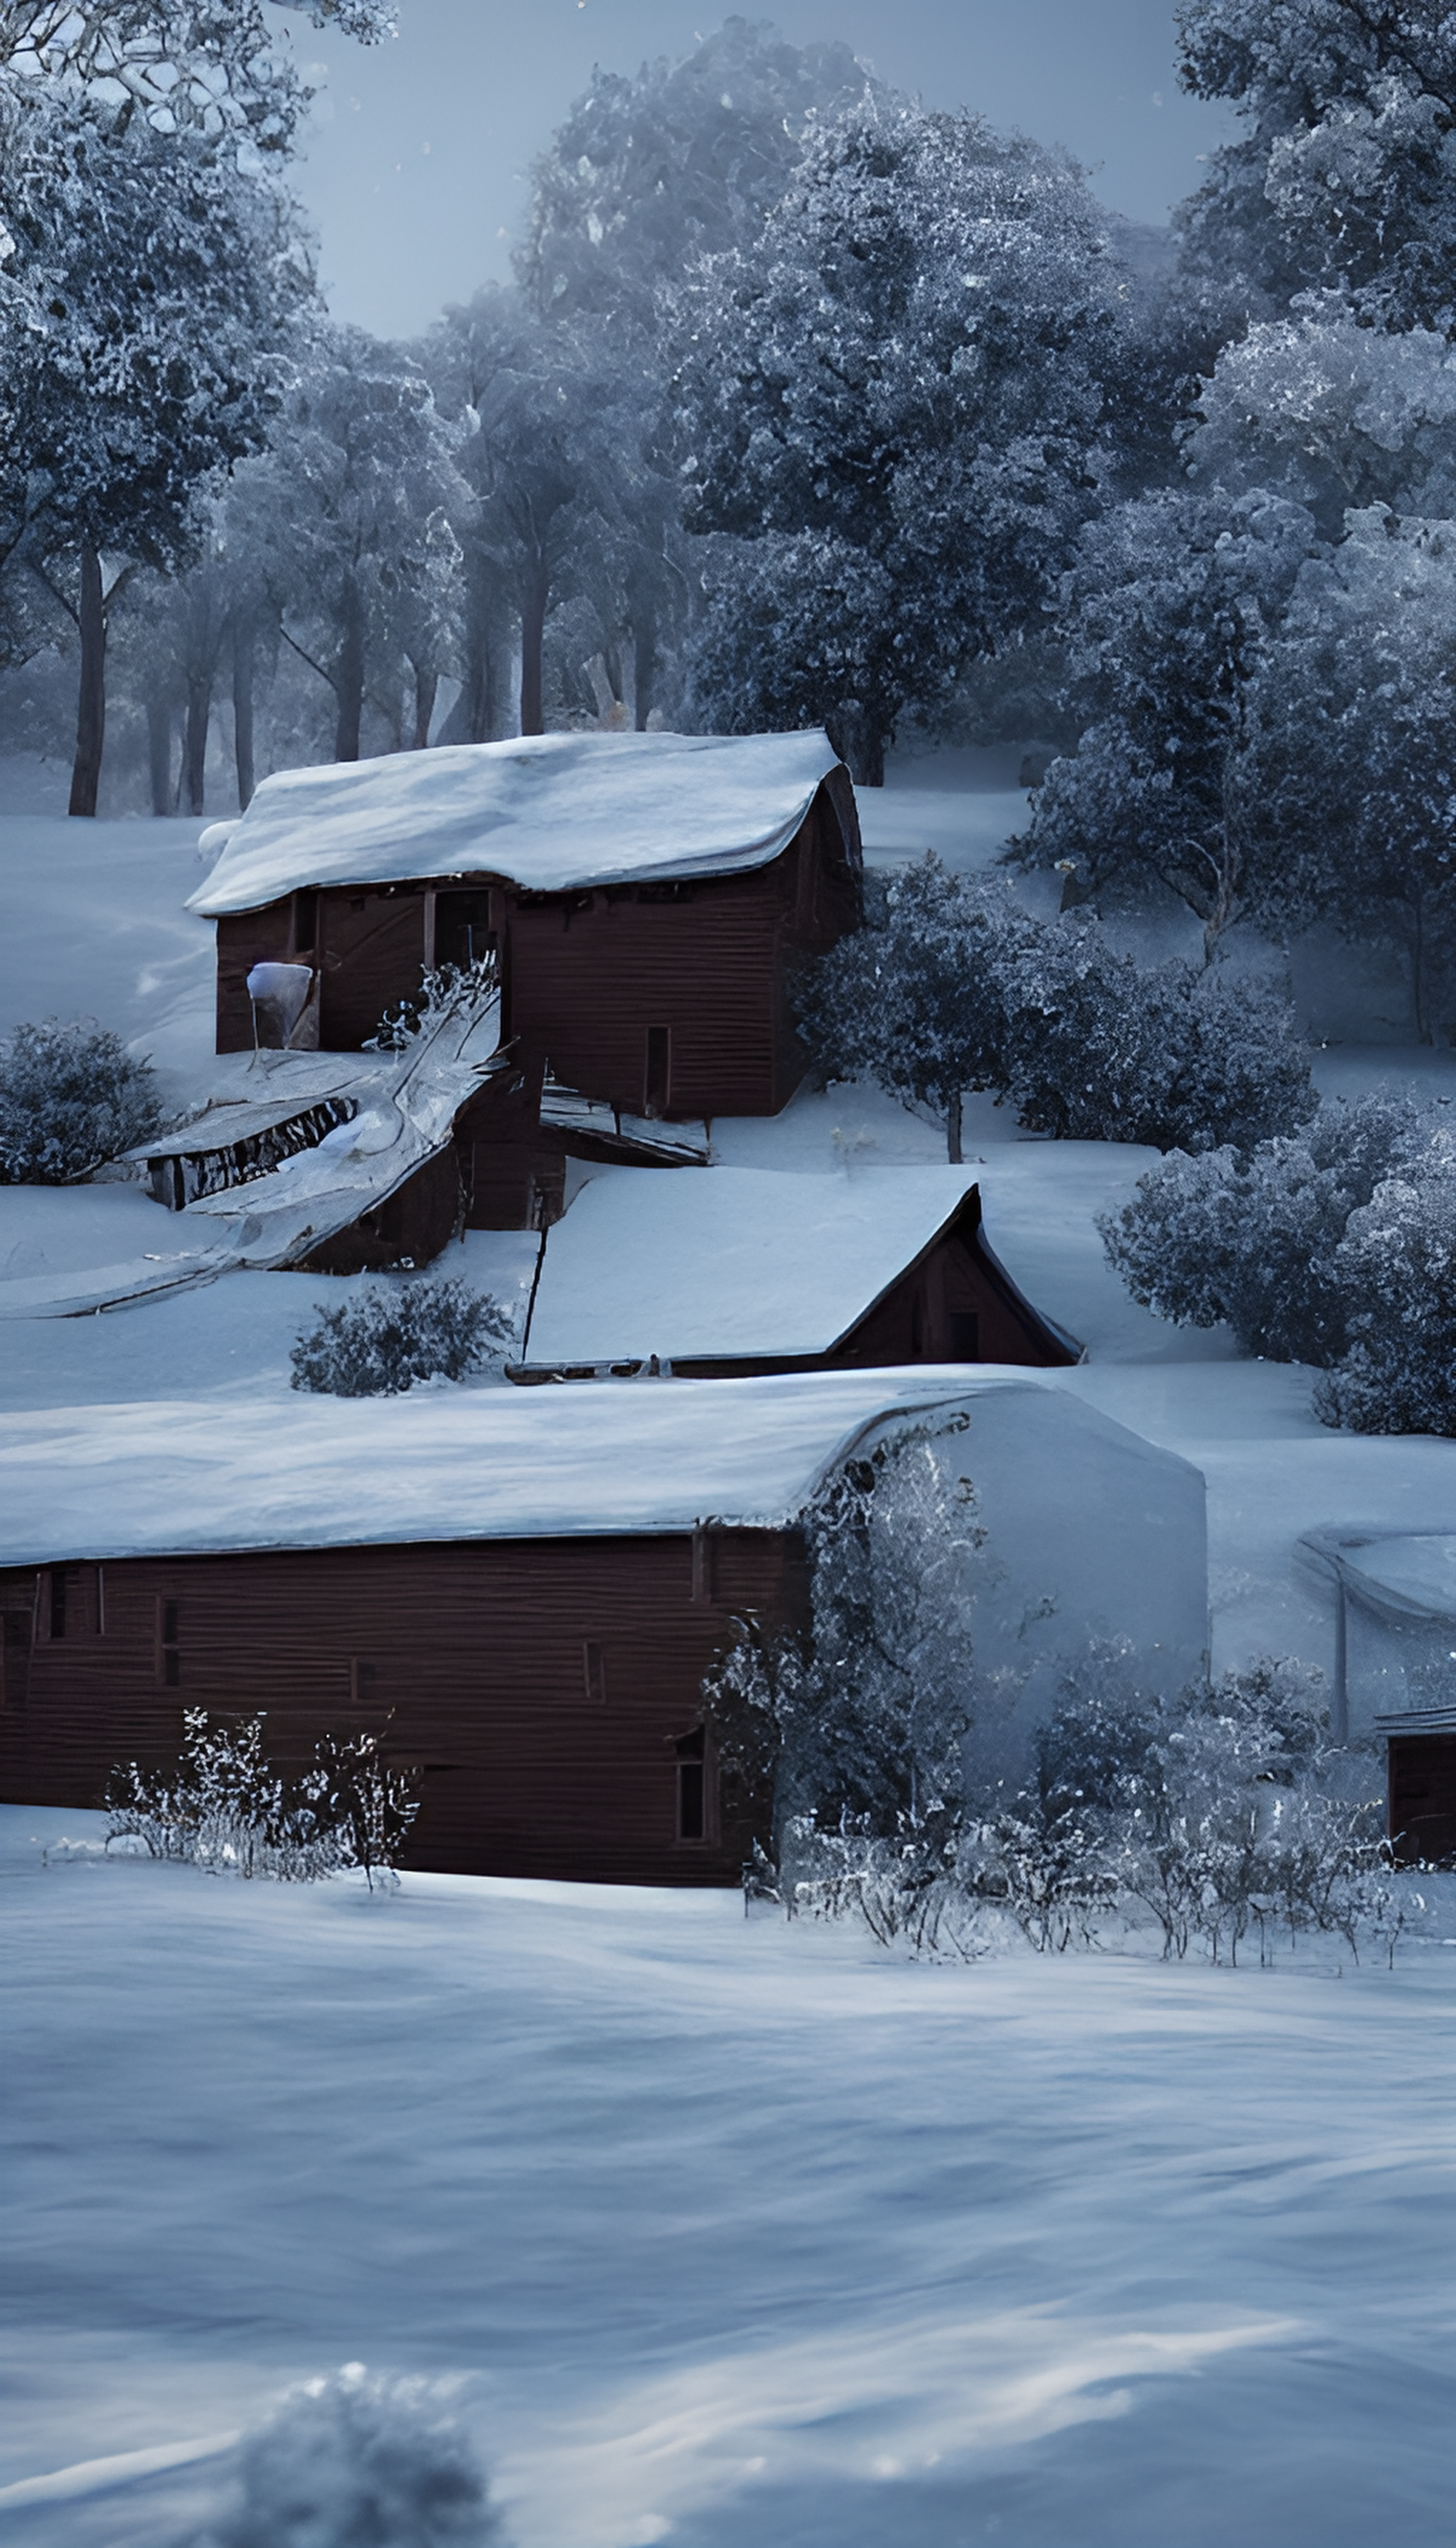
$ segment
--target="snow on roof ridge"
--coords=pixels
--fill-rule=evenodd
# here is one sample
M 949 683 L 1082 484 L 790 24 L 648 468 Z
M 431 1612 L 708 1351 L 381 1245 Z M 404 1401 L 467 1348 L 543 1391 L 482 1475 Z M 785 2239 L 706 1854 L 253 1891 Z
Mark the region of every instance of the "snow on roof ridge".
M 684 1531 L 705 1519 L 774 1528 L 792 1520 L 830 1469 L 886 1426 L 1001 1392 L 1045 1389 L 1044 1377 L 1017 1367 L 930 1367 L 725 1381 L 630 1380 L 563 1390 L 417 1390 L 398 1399 L 302 1399 L 248 1406 L 211 1402 L 150 1402 L 32 1411 L 0 1419 L 0 1498 L 7 1515 L 0 1564 L 24 1565 L 272 1548 Z
M 628 881 L 729 873 L 769 864 L 790 841 L 838 757 L 821 729 L 735 737 L 663 734 L 563 734 L 458 746 L 276 773 L 262 782 L 186 907 L 209 916 L 254 909 L 299 888 L 498 873 L 524 890 L 554 891 Z

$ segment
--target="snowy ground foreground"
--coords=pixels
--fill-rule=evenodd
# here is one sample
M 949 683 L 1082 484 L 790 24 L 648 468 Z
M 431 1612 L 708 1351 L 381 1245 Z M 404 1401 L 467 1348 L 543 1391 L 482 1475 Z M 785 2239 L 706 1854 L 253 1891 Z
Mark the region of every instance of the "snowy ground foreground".
M 1447 1950 L 1407 1946 L 1392 1976 L 1316 1947 L 1264 1973 L 1006 1951 L 969 1969 L 904 1966 L 853 1934 L 745 1919 L 732 1897 L 410 1876 L 399 1896 L 243 1884 L 144 1863 L 43 1865 L 41 1843 L 95 1819 L 10 1807 L 0 1817 L 10 1940 L 6 2289 L 18 2320 L 0 2505 L 17 2548 L 166 2548 L 192 2538 L 227 2485 L 228 2441 L 291 2383 L 353 2361 L 454 2381 L 456 2410 L 493 2469 L 516 2548 L 946 2547 L 994 2538 L 1045 2548 L 1428 2548 L 1444 2529 L 1451 2401 L 1442 2379 L 1451 2217 L 1444 2196 Z

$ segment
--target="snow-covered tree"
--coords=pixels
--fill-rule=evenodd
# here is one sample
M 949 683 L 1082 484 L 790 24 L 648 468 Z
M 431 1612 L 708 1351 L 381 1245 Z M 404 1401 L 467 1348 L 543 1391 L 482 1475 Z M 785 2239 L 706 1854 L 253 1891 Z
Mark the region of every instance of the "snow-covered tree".
M 951 1160 L 960 1159 L 962 1097 L 991 1089 L 1014 1102 L 1023 1124 L 1057 1138 L 1106 1139 L 1202 1149 L 1294 1127 L 1314 1111 L 1307 1052 L 1295 1040 L 1289 1015 L 1263 988 L 1177 963 L 1145 968 L 1112 949 L 1098 928 L 1076 919 L 1038 923 L 1004 891 L 972 887 L 928 859 L 892 879 L 881 912 L 809 968 L 799 993 L 800 1028 L 821 1071 L 831 1080 L 868 1077 L 906 1104 L 945 1120 Z
M 279 398 L 287 332 L 313 289 L 286 198 L 196 132 L 160 133 L 140 115 L 127 123 L 95 98 L 10 71 L 0 77 L 0 568 L 38 574 L 78 631 L 81 696 L 70 811 L 94 814 L 104 736 L 107 614 L 124 583 L 141 564 L 170 573 L 193 556 L 198 535 L 195 498 L 210 479 L 262 444 Z
M 212 140 L 242 141 L 258 152 L 286 152 L 311 95 L 295 67 L 290 48 L 258 0 L 8 0 L 0 20 L 0 66 L 14 64 L 22 75 L 88 89 L 129 123 L 138 116 L 160 134 L 188 133 Z M 331 27 L 370 46 L 395 33 L 395 11 L 389 0 L 270 0 L 278 12 L 303 14 L 317 27 Z
M 615 328 L 655 334 L 658 293 L 680 281 L 698 259 L 750 244 L 792 175 L 809 125 L 882 91 L 843 43 L 791 46 L 770 26 L 732 17 L 682 60 L 647 63 L 635 78 L 597 70 L 531 170 L 531 204 L 514 266 L 523 292 L 541 318 L 606 318 Z
M 860 780 L 878 780 L 885 747 L 911 705 L 928 721 L 944 710 L 964 666 L 1040 618 L 1091 500 L 1100 407 L 1099 369 L 1113 332 L 1117 278 L 1102 219 L 1072 164 L 978 121 L 872 103 L 810 135 L 799 172 L 752 246 L 714 261 L 682 299 L 674 391 L 686 526 L 715 535 L 698 679 L 701 715 L 745 727 L 826 722 Z
M 1179 216 L 1187 256 L 1210 273 L 1243 276 L 1254 315 L 1279 315 L 1299 292 L 1312 289 L 1347 291 L 1360 318 L 1381 327 L 1423 326 L 1449 334 L 1456 323 L 1456 60 L 1449 0 L 1184 0 L 1178 14 L 1181 84 L 1200 96 L 1231 102 L 1244 125 L 1240 138 L 1216 154 L 1207 181 Z
M 1390 947 L 1407 968 L 1417 1032 L 1425 1042 L 1456 1035 L 1456 522 L 1398 518 L 1380 504 L 1347 516 L 1346 536 L 1333 552 L 1305 561 L 1278 638 L 1268 649 L 1258 680 L 1244 784 L 1256 820 L 1257 850 L 1247 898 L 1258 920 L 1288 932 L 1323 918 L 1352 941 Z
M 1392 335 L 1358 322 L 1346 304 L 1307 299 L 1298 317 L 1257 324 L 1221 352 L 1210 379 L 1200 386 L 1198 422 L 1183 444 L 1189 470 L 1201 484 L 1234 490 L 1267 489 L 1311 507 L 1325 538 L 1339 539 L 1344 511 L 1382 501 L 1406 515 L 1456 516 L 1456 351 L 1441 334 L 1421 328 Z
M 0 1047 L 0 1183 L 59 1185 L 78 1182 L 155 1131 L 161 1119 L 154 1078 L 147 1062 L 129 1055 L 117 1035 L 87 1018 L 63 1022 L 53 1019 L 16 1025 Z
M 1144 892 L 1154 882 L 1173 892 L 1203 923 L 1207 956 L 1245 909 L 1261 812 L 1247 768 L 1253 691 L 1304 563 L 1315 549 L 1314 521 L 1304 506 L 1260 491 L 1238 497 L 1166 490 L 1127 502 L 1088 527 L 1061 600 L 1074 692 L 1085 721 L 1076 754 L 1054 763 L 1040 792 L 1022 854 L 1029 864 L 1072 866 L 1085 889 Z
M 768 1640 L 754 1621 L 742 1622 L 737 1640 L 708 1678 L 704 1693 L 726 1784 L 758 1803 L 772 1793 L 771 1851 L 791 1881 L 798 1858 L 813 1862 L 816 1833 L 909 1846 L 923 1879 L 934 1881 L 958 1829 L 964 1781 L 960 1743 L 973 1713 L 973 1660 L 970 1631 L 976 1560 L 985 1540 L 971 1481 L 959 1472 L 960 1419 L 898 1426 L 827 1480 L 802 1517 L 810 1576 L 810 1619 L 806 1633 Z
M 269 453 L 238 473 L 227 506 L 230 538 L 265 576 L 284 639 L 329 687 L 334 700 L 334 759 L 358 759 L 366 698 L 373 690 L 396 728 L 396 741 L 420 741 L 419 723 L 432 704 L 434 682 L 453 657 L 459 551 L 451 521 L 469 502 L 455 464 L 461 434 L 437 410 L 429 382 L 411 359 L 352 328 L 322 333 L 272 430 Z M 406 728 L 400 729 L 400 687 L 407 671 L 413 697 Z
M 1335 1255 L 1335 1273 L 1347 1303 L 1348 1347 L 1337 1368 L 1323 1375 L 1315 1390 L 1315 1410 L 1324 1422 L 1367 1433 L 1422 1432 L 1456 1437 L 1456 1136 L 1443 1128 L 1427 1135 L 1350 1217 Z

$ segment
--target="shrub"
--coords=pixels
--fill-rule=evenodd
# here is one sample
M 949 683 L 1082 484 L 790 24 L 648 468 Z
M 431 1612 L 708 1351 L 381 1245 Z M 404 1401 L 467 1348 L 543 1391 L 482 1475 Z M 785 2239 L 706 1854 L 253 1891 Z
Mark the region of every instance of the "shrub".
M 1073 916 L 1038 922 L 1003 889 L 968 885 L 928 858 L 896 877 L 870 909 L 870 923 L 807 969 L 799 991 L 800 1032 L 826 1078 L 870 1077 L 902 1102 L 945 1120 L 951 1158 L 959 1158 L 962 1094 L 987 1089 L 1012 1099 L 1026 1128 L 1061 1138 L 1112 1139 L 1199 1151 L 1227 1143 L 1245 1145 L 1306 1121 L 1316 1110 L 1308 1053 L 1295 1039 L 1291 1014 L 1264 989 L 1182 963 L 1145 967 L 1112 950 L 1094 922 Z
M 385 1766 L 376 1735 L 326 1736 L 317 1745 L 314 1765 L 291 1778 L 266 1759 L 263 1716 L 215 1723 L 204 1709 L 185 1710 L 182 1753 L 175 1770 L 144 1772 L 135 1762 L 115 1769 L 107 1785 L 108 1839 L 138 1837 L 153 1858 L 191 1863 L 214 1871 L 309 1882 L 352 1866 L 363 1868 L 371 1885 L 395 1883 L 394 1862 L 418 1810 L 410 1775 Z
M 509 1342 L 515 1329 L 511 1314 L 490 1297 L 474 1294 L 461 1280 L 438 1279 L 388 1289 L 376 1286 L 332 1309 L 319 1305 L 318 1322 L 292 1347 L 293 1388 L 347 1397 L 399 1394 L 437 1377 L 458 1382 Z
M 285 2399 L 275 2413 L 241 2441 L 235 2500 L 199 2548 L 484 2548 L 501 2538 L 500 2518 L 490 2502 L 488 2484 L 469 2442 L 438 2393 L 422 2379 L 382 2379 L 351 2363 L 332 2379 L 312 2381 Z
M 156 1131 L 161 1118 L 149 1064 L 130 1057 L 117 1035 L 86 1018 L 63 1023 L 53 1019 L 17 1025 L 0 1050 L 0 1182 L 62 1185 L 80 1181 Z
M 1322 1421 L 1367 1433 L 1420 1432 L 1456 1436 L 1456 1138 L 1442 1130 L 1409 1151 L 1401 1172 L 1382 1181 L 1368 1203 L 1352 1213 L 1335 1254 L 1335 1273 L 1347 1303 L 1348 1348 L 1337 1368 L 1316 1385 L 1315 1408 Z
M 1374 1094 L 1354 1105 L 1326 1104 L 1303 1137 L 1260 1143 L 1245 1157 L 1227 1147 L 1197 1159 L 1176 1152 L 1139 1180 L 1131 1203 L 1098 1223 L 1109 1256 L 1138 1300 L 1175 1323 L 1230 1324 L 1243 1351 L 1318 1366 L 1327 1375 L 1316 1386 L 1315 1407 L 1322 1421 L 1363 1431 L 1456 1434 L 1456 1137 L 1433 1116 L 1403 1100 Z

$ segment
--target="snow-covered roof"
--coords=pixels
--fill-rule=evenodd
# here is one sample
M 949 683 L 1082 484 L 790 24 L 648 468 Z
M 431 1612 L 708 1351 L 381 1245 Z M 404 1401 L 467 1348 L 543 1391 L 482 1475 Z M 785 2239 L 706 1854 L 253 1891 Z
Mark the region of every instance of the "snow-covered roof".
M 701 1519 L 770 1526 L 789 1520 L 848 1445 L 897 1410 L 959 1407 L 991 1393 L 1038 1392 L 1044 1384 L 1022 1371 L 946 1367 L 719 1382 L 649 1380 L 571 1388 L 416 1390 L 396 1399 L 308 1398 L 255 1407 L 150 1402 L 16 1413 L 0 1423 L 0 1564 L 17 1565 L 252 1549 L 688 1530 Z M 1068 1423 L 1086 1422 L 1086 1411 L 1068 1399 Z
M 1412 1533 L 1390 1529 L 1328 1526 L 1306 1534 L 1298 1544 L 1300 1556 L 1318 1572 L 1332 1576 L 1365 1607 L 1396 1621 L 1456 1622 L 1456 1532 L 1441 1529 Z
M 565 1218 L 549 1231 L 523 1360 L 533 1366 L 585 1365 L 657 1355 L 665 1360 L 821 1353 L 832 1347 L 938 1234 L 975 1181 L 971 1167 L 871 1168 L 834 1176 L 722 1167 L 691 1177 L 646 1168 L 605 1168 L 578 1194 Z
M 531 890 L 563 890 L 619 882 L 721 874 L 766 864 L 783 850 L 802 822 L 820 782 L 838 764 L 822 731 L 726 738 L 668 734 L 566 734 L 433 750 L 278 773 L 261 782 L 245 813 L 229 828 L 216 866 L 187 906 L 209 917 L 253 909 L 300 888 L 489 872 Z

